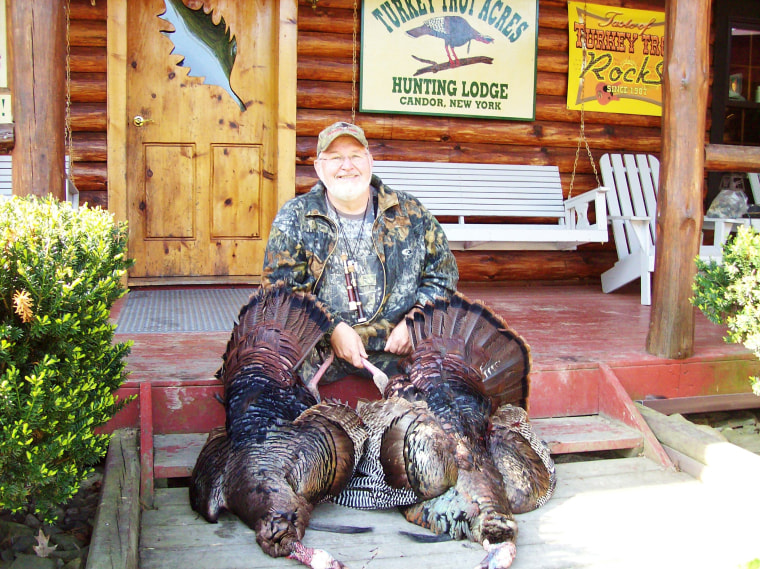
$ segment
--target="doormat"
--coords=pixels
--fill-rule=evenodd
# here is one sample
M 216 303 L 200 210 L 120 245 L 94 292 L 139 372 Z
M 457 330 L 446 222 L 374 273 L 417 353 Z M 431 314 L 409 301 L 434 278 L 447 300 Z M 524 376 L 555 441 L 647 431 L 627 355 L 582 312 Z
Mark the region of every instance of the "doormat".
M 119 315 L 116 334 L 191 332 L 231 331 L 241 309 L 255 288 L 205 288 L 201 289 L 138 290 L 129 292 L 125 304 Z

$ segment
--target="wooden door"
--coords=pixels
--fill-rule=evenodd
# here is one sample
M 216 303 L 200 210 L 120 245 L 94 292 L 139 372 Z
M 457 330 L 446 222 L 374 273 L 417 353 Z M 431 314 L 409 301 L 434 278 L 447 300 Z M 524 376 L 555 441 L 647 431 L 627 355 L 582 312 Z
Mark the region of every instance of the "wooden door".
M 278 205 L 276 181 L 277 163 L 277 85 L 278 21 L 277 3 L 270 0 L 131 0 L 127 3 L 126 96 L 126 213 L 129 224 L 129 255 L 136 260 L 129 274 L 129 283 L 255 281 L 261 270 L 268 231 Z

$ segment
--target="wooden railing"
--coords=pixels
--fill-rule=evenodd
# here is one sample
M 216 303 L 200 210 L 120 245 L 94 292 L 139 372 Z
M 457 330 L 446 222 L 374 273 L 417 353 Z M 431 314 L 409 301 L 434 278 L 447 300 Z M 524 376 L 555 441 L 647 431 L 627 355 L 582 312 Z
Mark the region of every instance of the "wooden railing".
M 731 145 L 707 144 L 705 147 L 705 170 L 710 171 L 733 171 L 760 172 L 760 147 Z

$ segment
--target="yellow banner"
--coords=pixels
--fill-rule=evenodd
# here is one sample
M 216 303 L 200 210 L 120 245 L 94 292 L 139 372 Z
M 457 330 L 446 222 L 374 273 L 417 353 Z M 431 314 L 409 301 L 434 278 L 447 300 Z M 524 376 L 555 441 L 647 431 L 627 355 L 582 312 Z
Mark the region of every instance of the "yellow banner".
M 639 10 L 569 1 L 569 63 L 567 109 L 579 110 L 583 104 L 585 110 L 604 112 L 662 116 L 662 87 L 665 43 L 665 12 Z M 584 61 L 584 40 L 585 44 L 585 66 Z
M 538 0 L 366 0 L 362 5 L 360 111 L 531 120 L 535 117 L 535 98 Z

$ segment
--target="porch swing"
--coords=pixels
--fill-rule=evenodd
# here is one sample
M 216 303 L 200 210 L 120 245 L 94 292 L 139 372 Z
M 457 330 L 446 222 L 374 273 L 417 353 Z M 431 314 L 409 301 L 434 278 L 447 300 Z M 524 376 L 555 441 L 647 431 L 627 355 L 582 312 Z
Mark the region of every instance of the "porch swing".
M 436 218 L 456 217 L 457 223 L 440 223 L 452 250 L 574 250 L 580 245 L 593 242 L 604 243 L 608 241 L 607 214 L 605 199 L 606 188 L 601 185 L 593 158 L 585 134 L 583 104 L 581 110 L 581 125 L 568 198 L 564 199 L 559 166 L 389 161 L 374 161 L 373 170 L 388 186 L 415 195 Z M 597 182 L 597 187 L 576 197 L 572 196 L 581 142 L 585 145 Z M 524 223 L 525 218 L 547 220 L 541 223 Z M 591 203 L 595 213 L 592 224 L 589 213 Z

